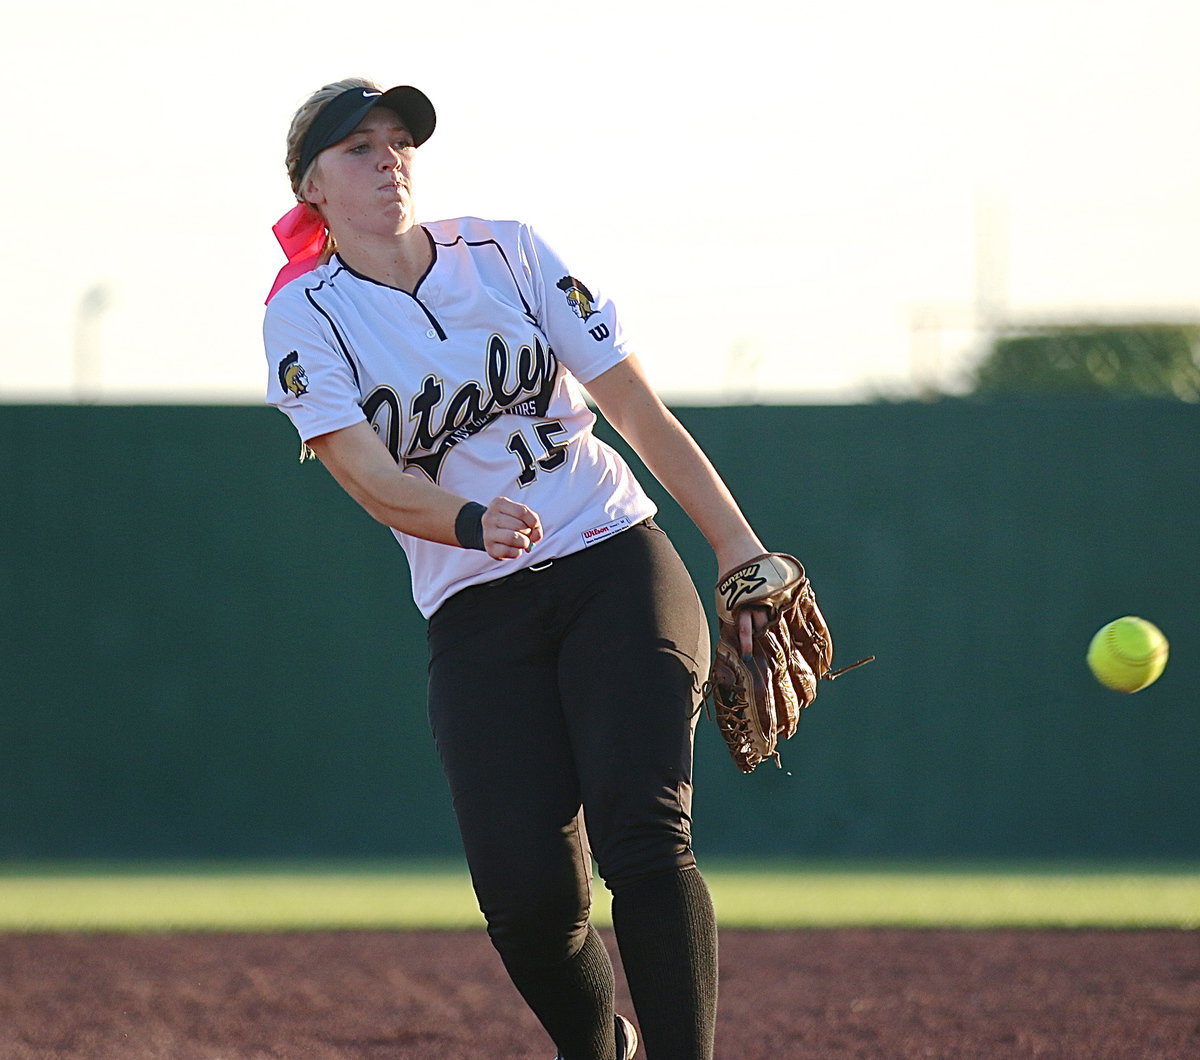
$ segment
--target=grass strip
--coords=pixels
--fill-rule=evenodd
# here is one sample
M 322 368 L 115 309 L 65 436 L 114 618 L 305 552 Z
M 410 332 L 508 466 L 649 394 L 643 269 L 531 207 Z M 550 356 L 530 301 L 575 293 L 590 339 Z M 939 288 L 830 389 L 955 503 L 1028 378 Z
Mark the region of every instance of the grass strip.
M 466 868 L 457 863 L 325 863 L 285 864 L 224 863 L 23 865 L 0 865 L 0 931 L 111 931 L 389 929 L 482 927 Z M 1161 928 L 1194 930 L 1200 927 L 1200 865 L 817 865 L 723 861 L 705 867 L 722 927 L 777 929 L 864 926 L 983 928 Z M 596 883 L 594 919 L 601 927 L 611 924 L 608 891 Z

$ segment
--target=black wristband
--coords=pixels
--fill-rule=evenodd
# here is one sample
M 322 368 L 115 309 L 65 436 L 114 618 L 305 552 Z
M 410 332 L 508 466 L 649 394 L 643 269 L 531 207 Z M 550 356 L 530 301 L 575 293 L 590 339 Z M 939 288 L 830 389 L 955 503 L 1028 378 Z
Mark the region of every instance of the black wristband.
M 477 550 L 485 550 L 482 518 L 487 509 L 485 505 L 470 500 L 462 506 L 458 513 L 455 523 L 455 535 L 458 542 L 463 548 Z

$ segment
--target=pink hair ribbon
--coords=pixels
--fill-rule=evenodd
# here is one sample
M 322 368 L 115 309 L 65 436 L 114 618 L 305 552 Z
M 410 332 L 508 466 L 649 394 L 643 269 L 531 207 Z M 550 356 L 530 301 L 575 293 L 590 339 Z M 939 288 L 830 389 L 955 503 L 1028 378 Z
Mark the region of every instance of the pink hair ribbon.
M 326 241 L 326 225 L 320 213 L 307 203 L 298 203 L 295 207 L 282 216 L 272 229 L 288 260 L 287 264 L 280 270 L 266 300 L 267 304 L 283 286 L 317 266 Z

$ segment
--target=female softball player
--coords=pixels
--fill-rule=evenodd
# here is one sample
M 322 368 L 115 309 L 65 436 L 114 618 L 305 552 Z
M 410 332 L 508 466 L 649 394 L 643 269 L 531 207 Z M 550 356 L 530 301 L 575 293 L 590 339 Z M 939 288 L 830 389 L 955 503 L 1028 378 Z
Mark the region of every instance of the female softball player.
M 716 932 L 711 901 L 691 849 L 692 742 L 711 644 L 706 618 L 686 569 L 654 517 L 655 508 L 617 452 L 596 438 L 584 390 L 700 527 L 724 572 L 765 550 L 704 454 L 650 388 L 611 303 L 525 224 L 472 218 L 417 223 L 412 174 L 417 150 L 435 129 L 435 108 L 420 90 L 347 79 L 318 90 L 296 113 L 287 140 L 287 167 L 298 204 L 275 228 L 289 259 L 268 300 L 264 331 L 269 370 L 268 400 L 289 415 L 303 443 L 366 510 L 391 529 L 408 558 L 415 602 L 428 621 L 430 723 L 449 784 L 475 891 L 492 941 L 515 985 L 566 1060 L 609 1060 L 634 1056 L 639 1040 L 632 1022 L 613 1012 L 613 970 L 607 950 L 589 923 L 591 856 L 611 893 L 615 932 L 647 1054 L 672 1060 L 712 1057 L 716 1005 Z

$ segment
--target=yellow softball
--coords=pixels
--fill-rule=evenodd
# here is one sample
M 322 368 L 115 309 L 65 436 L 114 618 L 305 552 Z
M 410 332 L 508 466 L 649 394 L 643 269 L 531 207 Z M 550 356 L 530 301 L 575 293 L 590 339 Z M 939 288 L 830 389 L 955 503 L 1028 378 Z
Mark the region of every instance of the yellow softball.
M 1162 673 L 1168 660 L 1169 646 L 1167 639 L 1155 625 L 1139 617 L 1125 616 L 1108 623 L 1099 630 L 1091 640 L 1087 654 L 1087 662 L 1096 679 L 1107 687 L 1125 693 L 1133 693 L 1145 688 L 1157 680 Z

